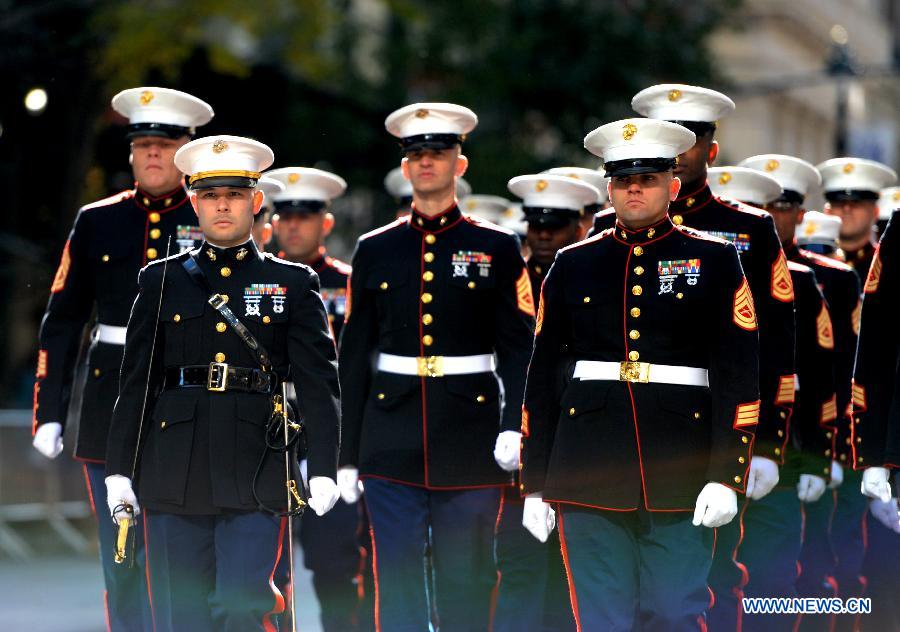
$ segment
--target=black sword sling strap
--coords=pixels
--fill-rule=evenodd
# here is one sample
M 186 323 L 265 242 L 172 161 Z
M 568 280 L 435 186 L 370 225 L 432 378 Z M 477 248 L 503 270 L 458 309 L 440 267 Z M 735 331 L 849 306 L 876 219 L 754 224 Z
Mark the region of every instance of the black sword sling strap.
M 306 500 L 305 487 L 294 482 L 300 478 L 299 474 L 286 483 L 297 501 L 296 509 L 286 512 L 270 507 L 259 498 L 256 490 L 259 477 L 268 456 L 273 453 L 282 454 L 290 450 L 294 455 L 290 462 L 296 463 L 296 449 L 304 430 L 303 425 L 295 421 L 291 406 L 284 400 L 280 387 L 280 381 L 272 367 L 270 354 L 237 317 L 228 306 L 225 297 L 214 291 L 208 279 L 192 254 L 182 262 L 182 266 L 192 280 L 209 295 L 207 302 L 220 313 L 233 330 L 253 354 L 263 371 L 273 375 L 272 413 L 266 428 L 265 441 L 267 449 L 263 453 L 251 483 L 251 491 L 260 509 L 277 516 L 296 515 L 302 513 Z M 284 431 L 285 425 L 289 429 L 286 437 Z M 210 366 L 211 373 L 215 363 Z

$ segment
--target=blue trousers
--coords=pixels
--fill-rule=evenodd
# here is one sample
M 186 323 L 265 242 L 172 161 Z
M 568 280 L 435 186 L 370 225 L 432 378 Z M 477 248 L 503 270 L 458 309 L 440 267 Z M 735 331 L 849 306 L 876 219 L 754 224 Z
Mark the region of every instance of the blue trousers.
M 743 592 L 748 597 L 796 597 L 797 564 L 802 544 L 802 511 L 796 488 L 792 487 L 778 487 L 758 501 L 749 500 L 743 516 L 744 534 L 736 557 L 746 568 L 750 578 Z M 761 614 L 749 615 L 745 613 L 742 617 L 742 631 L 749 632 L 759 630 L 767 632 L 781 630 L 785 632 L 792 630 L 796 621 L 796 615 L 782 614 L 765 615 Z
M 711 600 L 706 578 L 711 564 L 714 533 L 712 529 L 692 526 L 689 512 L 605 511 L 563 506 L 558 515 L 561 545 L 570 583 L 570 596 L 578 630 L 620 632 L 639 630 L 643 632 L 700 630 L 705 628 L 705 613 Z
M 741 615 L 741 599 L 744 594 L 744 588 L 748 582 L 747 568 L 737 560 L 737 552 L 742 536 L 742 528 L 741 524 L 748 502 L 741 497 L 743 504 L 739 504 L 739 513 L 732 521 L 721 527 L 715 529 L 715 548 L 708 578 L 709 586 L 714 596 L 714 604 L 707 614 L 708 629 L 712 632 L 730 632 L 737 629 Z
M 179 515 L 145 510 L 145 533 L 150 601 L 155 632 L 242 632 L 254 630 L 277 631 L 278 627 L 275 617 L 284 611 L 285 601 L 273 578 L 282 554 L 286 520 L 262 513 L 229 512 L 218 515 Z
M 482 632 L 489 628 L 492 596 L 498 578 L 493 555 L 493 535 L 500 505 L 500 488 L 469 490 L 431 490 L 368 477 L 364 482 L 364 497 L 371 525 L 373 562 L 376 591 L 375 617 L 378 628 L 387 632 L 423 631 L 428 629 L 430 618 L 424 563 L 424 553 L 429 525 L 431 529 L 431 545 L 435 591 L 434 600 L 442 632 L 472 631 Z
M 831 527 L 831 543 L 836 559 L 836 563 L 834 576 L 837 583 L 838 596 L 844 599 L 863 596 L 866 590 L 865 581 L 862 575 L 862 567 L 865 554 L 864 523 L 868 507 L 868 499 L 859 492 L 863 473 L 845 467 L 843 484 L 836 489 L 834 514 Z M 836 615 L 836 624 L 835 628 L 837 632 L 853 630 L 860 619 L 859 615 Z
M 300 521 L 300 540 L 304 555 L 304 564 L 313 574 L 313 584 L 320 607 L 322 629 L 326 632 L 347 632 L 373 629 L 373 614 L 364 600 L 364 566 L 368 554 L 361 542 L 360 529 L 364 520 L 363 503 L 348 504 L 339 499 L 334 507 L 322 517 L 307 508 Z
M 863 566 L 863 571 L 867 580 L 866 595 L 872 598 L 872 612 L 859 618 L 863 630 L 877 632 L 889 630 L 900 630 L 900 602 L 897 597 L 900 590 L 900 535 L 890 530 L 869 514 L 866 521 L 867 546 Z M 900 480 L 895 478 L 894 489 Z
M 837 597 L 837 584 L 834 576 L 836 560 L 832 546 L 830 532 L 835 506 L 836 491 L 828 490 L 817 502 L 803 504 L 804 520 L 804 534 L 800 557 L 800 574 L 796 583 L 798 594 L 803 597 Z M 801 618 L 798 630 L 808 632 L 830 629 L 835 615 L 817 614 L 804 614 Z
M 560 549 L 558 531 L 553 531 L 546 543 L 542 543 L 529 533 L 522 524 L 523 504 L 516 488 L 511 488 L 504 495 L 500 519 L 497 526 L 495 549 L 500 579 L 493 622 L 493 632 L 563 632 L 576 629 L 568 595 L 568 585 Z
M 98 522 L 99 552 L 106 590 L 104 599 L 109 630 L 113 632 L 128 632 L 149 629 L 150 615 L 145 576 L 145 565 L 142 517 L 138 515 L 137 522 L 132 529 L 133 549 L 129 549 L 126 561 L 121 564 L 114 563 L 113 554 L 117 536 L 117 528 L 109 514 L 106 501 L 105 466 L 101 463 L 85 463 L 84 468 L 88 489 Z

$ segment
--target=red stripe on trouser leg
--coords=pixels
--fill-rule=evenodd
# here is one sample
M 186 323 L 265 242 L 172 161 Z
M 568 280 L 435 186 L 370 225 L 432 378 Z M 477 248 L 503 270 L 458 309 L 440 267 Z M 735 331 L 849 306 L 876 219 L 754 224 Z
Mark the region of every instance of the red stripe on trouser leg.
M 275 559 L 268 580 L 269 586 L 273 593 L 275 602 L 272 610 L 263 615 L 262 624 L 265 632 L 277 632 L 277 627 L 271 620 L 272 615 L 282 614 L 285 609 L 285 602 L 284 597 L 274 582 L 274 576 L 281 558 L 285 529 L 287 525 L 287 517 L 280 520 Z M 293 570 L 291 567 L 290 571 L 291 579 L 293 576 Z
M 144 535 L 145 557 L 145 567 L 148 601 L 150 608 L 153 632 L 156 632 L 156 624 L 152 593 L 150 563 L 150 547 L 148 533 L 148 519 L 149 515 L 146 508 L 143 513 L 143 527 Z
M 90 479 L 87 468 L 87 465 L 83 463 L 83 471 L 88 495 L 91 509 L 92 513 L 95 515 L 97 514 L 94 500 L 93 493 L 90 482 Z
M 576 625 L 577 632 L 582 632 L 582 627 L 579 614 L 577 596 L 568 553 L 564 532 L 564 522 L 561 509 L 558 505 L 558 523 L 561 551 L 566 572 L 572 610 Z
M 109 612 L 108 597 L 108 591 L 104 591 L 104 599 L 103 597 L 104 604 L 105 616 L 106 628 L 107 632 L 111 632 L 110 616 Z
M 502 573 L 498 568 L 497 573 L 497 578 L 491 594 L 489 617 L 489 624 L 488 631 L 492 632 L 499 590 L 502 578 Z M 494 529 L 494 538 L 496 539 L 503 513 L 505 500 L 505 494 L 501 488 L 499 506 Z
M 370 526 L 369 530 L 372 546 L 372 564 L 375 596 L 374 611 L 374 616 L 376 632 L 381 632 L 380 613 L 380 596 L 378 576 L 377 556 L 376 543 L 374 533 L 374 528 Z

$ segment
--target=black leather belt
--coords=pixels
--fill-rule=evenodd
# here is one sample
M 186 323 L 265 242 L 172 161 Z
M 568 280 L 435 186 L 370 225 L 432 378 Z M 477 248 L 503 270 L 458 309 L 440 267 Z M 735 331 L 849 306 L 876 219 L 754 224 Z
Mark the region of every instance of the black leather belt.
M 218 392 L 233 391 L 270 394 L 275 389 L 276 381 L 273 374 L 259 369 L 229 366 L 228 364 L 214 362 L 207 365 L 196 365 L 165 369 L 164 389 L 192 387 L 203 387 L 210 391 Z

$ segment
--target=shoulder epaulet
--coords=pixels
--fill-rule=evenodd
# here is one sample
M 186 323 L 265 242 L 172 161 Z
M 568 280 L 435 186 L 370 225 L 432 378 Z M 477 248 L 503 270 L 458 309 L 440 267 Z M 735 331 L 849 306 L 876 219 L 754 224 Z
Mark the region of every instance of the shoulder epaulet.
M 326 263 L 332 267 L 339 272 L 346 275 L 351 275 L 352 267 L 348 264 L 335 258 L 328 256 L 330 257 L 326 257 Z
M 359 242 L 386 232 L 405 224 L 408 222 L 408 217 L 401 217 L 385 225 L 368 232 L 359 237 Z
M 725 200 L 721 198 L 715 197 L 718 202 L 724 206 L 733 210 L 763 219 L 771 216 L 767 211 L 749 205 L 739 201 Z
M 845 263 L 823 255 L 806 250 L 801 248 L 800 251 L 804 257 L 822 266 L 855 273 L 852 267 Z
M 134 197 L 134 190 L 126 190 L 95 202 L 86 205 L 80 208 L 83 211 L 90 210 L 115 204 Z
M 800 263 L 793 261 L 788 260 L 787 262 L 789 270 L 797 272 L 805 273 L 814 274 L 814 272 L 810 267 Z
M 188 257 L 191 253 L 191 250 L 178 253 L 166 257 L 162 257 L 147 263 L 145 267 L 146 269 L 155 268 L 160 266 L 167 262 L 171 265 L 175 263 L 179 263 Z
M 512 231 L 480 217 L 476 215 L 467 215 L 463 217 L 469 223 L 476 226 L 493 230 L 508 235 L 512 235 L 516 234 Z
M 614 232 L 615 228 L 607 228 L 593 236 L 560 249 L 558 252 L 562 252 L 571 251 L 581 247 L 594 244 L 611 236 Z
M 312 268 L 305 264 L 296 262 L 292 262 L 278 257 L 271 253 L 267 252 L 263 254 L 264 258 L 270 260 L 274 263 L 288 267 L 297 268 L 301 269 L 309 273 L 313 272 Z
M 709 241 L 717 244 L 726 245 L 730 243 L 726 240 L 702 231 L 683 225 L 681 225 L 674 227 L 683 234 L 689 237 L 701 240 Z

